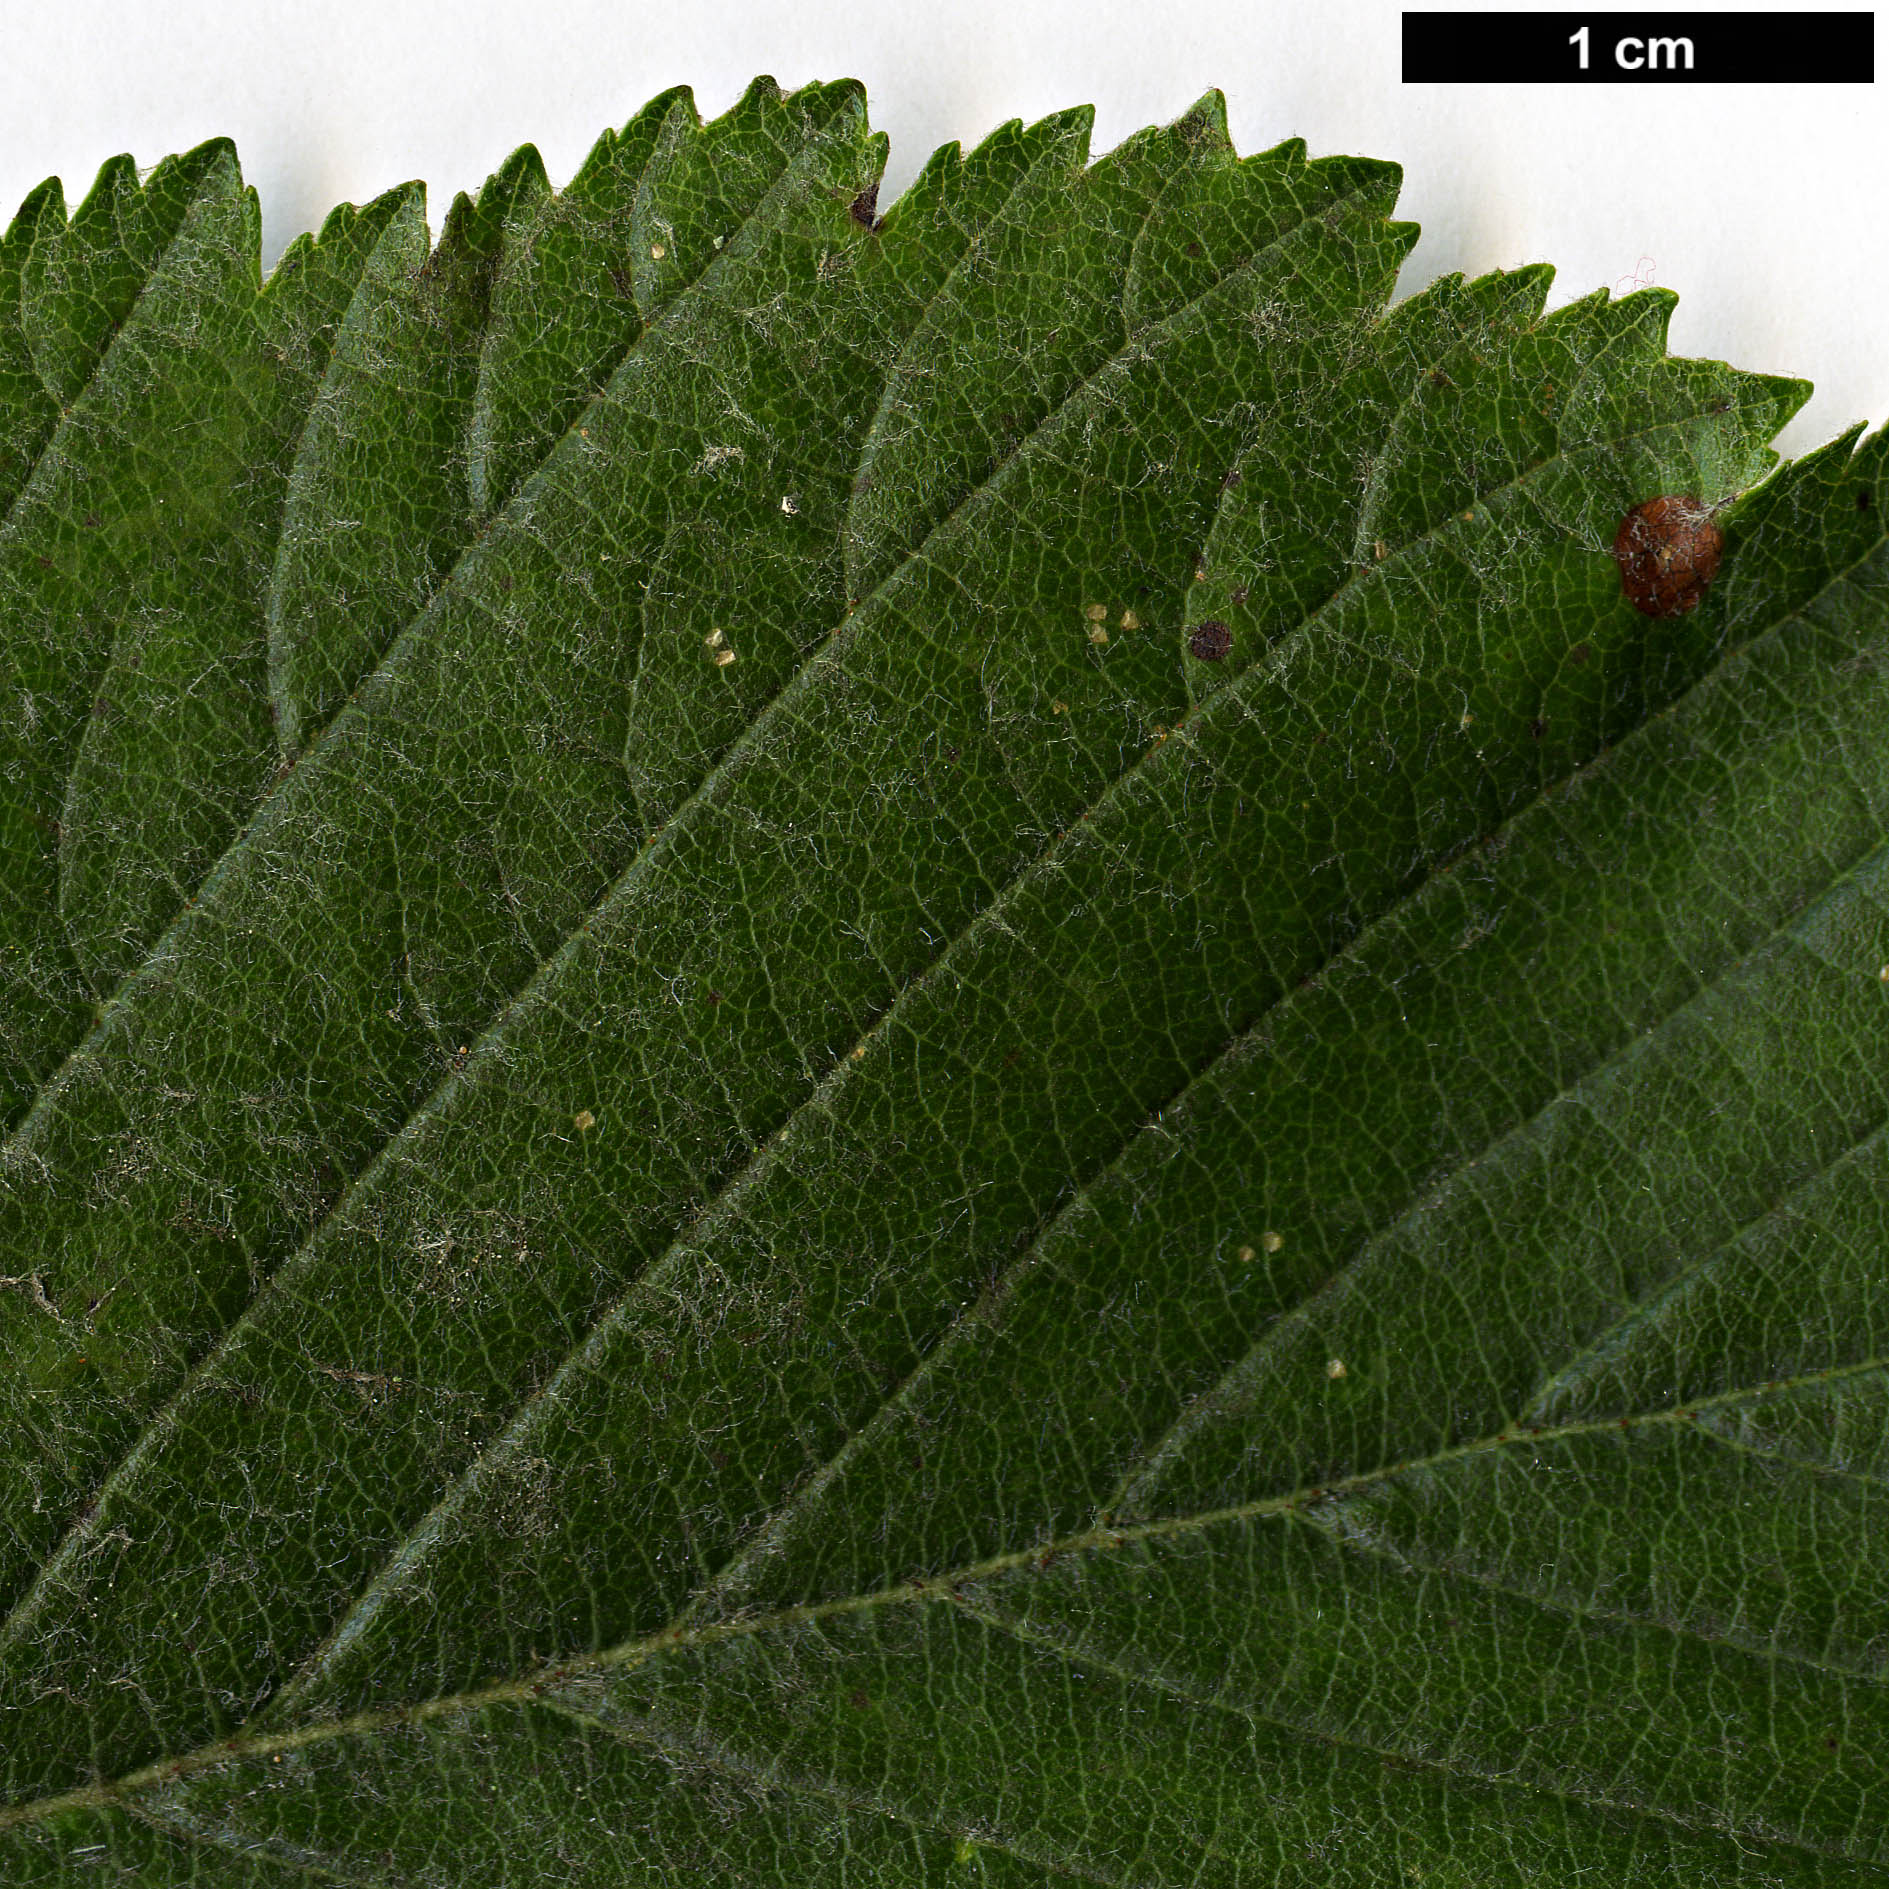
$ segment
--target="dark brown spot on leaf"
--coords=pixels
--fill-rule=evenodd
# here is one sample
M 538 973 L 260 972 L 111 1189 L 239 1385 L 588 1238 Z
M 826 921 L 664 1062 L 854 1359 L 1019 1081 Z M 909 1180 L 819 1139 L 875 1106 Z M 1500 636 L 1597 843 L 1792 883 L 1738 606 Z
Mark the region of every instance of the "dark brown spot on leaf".
M 1695 608 L 1720 567 L 1724 539 L 1706 506 L 1694 495 L 1661 495 L 1632 508 L 1621 522 L 1613 547 L 1624 594 L 1639 612 L 1656 618 L 1684 614 Z
M 854 198 L 849 207 L 849 212 L 853 220 L 867 230 L 875 231 L 881 226 L 875 214 L 879 183 L 875 180 Z
M 1207 620 L 1197 625 L 1188 635 L 1188 647 L 1192 655 L 1199 660 L 1216 663 L 1224 660 L 1230 652 L 1232 644 L 1231 632 L 1225 623 L 1217 620 Z

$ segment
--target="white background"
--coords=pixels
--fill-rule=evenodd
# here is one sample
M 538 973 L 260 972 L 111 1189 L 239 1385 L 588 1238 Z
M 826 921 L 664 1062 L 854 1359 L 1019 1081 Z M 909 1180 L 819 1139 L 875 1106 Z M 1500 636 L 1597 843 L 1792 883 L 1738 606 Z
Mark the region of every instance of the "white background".
M 428 181 L 435 224 L 454 190 L 473 188 L 520 142 L 535 141 L 555 182 L 569 179 L 595 135 L 671 83 L 690 83 L 704 115 L 725 110 L 757 72 L 789 85 L 850 75 L 866 81 L 873 120 L 893 140 L 884 203 L 943 141 L 976 142 L 1002 121 L 1092 101 L 1098 153 L 1141 125 L 1177 117 L 1209 86 L 1225 92 L 1236 143 L 1246 153 L 1300 134 L 1316 155 L 1348 151 L 1401 161 L 1407 174 L 1399 213 L 1424 225 L 1399 286 L 1407 294 L 1440 273 L 1550 260 L 1560 270 L 1552 300 L 1653 281 L 1679 291 L 1673 350 L 1813 379 L 1818 392 L 1781 441 L 1798 452 L 1855 421 L 1889 418 L 1889 97 L 1869 86 L 1402 86 L 1398 0 L 914 0 L 898 7 L 871 0 L 260 0 L 0 0 L 0 216 L 50 172 L 77 202 L 103 158 L 128 148 L 142 165 L 215 134 L 232 134 L 263 203 L 266 261 L 340 199 L 362 200 L 412 176 Z

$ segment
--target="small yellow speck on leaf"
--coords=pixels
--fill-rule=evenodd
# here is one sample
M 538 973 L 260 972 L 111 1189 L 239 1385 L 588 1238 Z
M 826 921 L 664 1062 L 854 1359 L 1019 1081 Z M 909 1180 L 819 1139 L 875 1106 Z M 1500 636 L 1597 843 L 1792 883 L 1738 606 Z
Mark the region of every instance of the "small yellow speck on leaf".
M 718 627 L 711 630 L 703 639 L 705 646 L 712 650 L 722 647 L 726 642 L 726 633 L 724 629 Z
M 1879 971 L 1879 980 L 1886 984 L 1889 984 L 1889 964 L 1884 964 Z
M 1099 646 L 1109 643 L 1109 633 L 1106 628 L 1098 623 L 1090 628 L 1088 635 L 1091 642 Z
M 652 260 L 661 261 L 666 257 L 666 249 L 662 243 L 652 243 L 650 251 Z
M 1065 701 L 1057 700 L 1051 703 L 1051 711 L 1053 715 L 1061 715 L 1067 713 L 1067 705 Z
M 797 499 L 791 493 L 781 497 L 780 508 L 783 514 L 790 516 L 797 515 L 799 508 Z
M 1347 1374 L 1347 1367 L 1342 1359 L 1334 1357 L 1327 1362 L 1326 1373 L 1329 1379 L 1336 1380 L 1344 1378 Z
M 724 668 L 733 664 L 737 660 L 736 653 L 732 649 L 722 648 L 715 652 L 714 659 L 716 666 Z
M 1474 522 L 1475 514 L 1473 509 L 1463 511 L 1461 517 L 1464 522 Z
M 1251 1263 L 1256 1257 L 1256 1249 L 1250 1245 L 1245 1245 L 1238 1249 L 1237 1258 L 1242 1263 Z
M 1085 606 L 1084 613 L 1085 618 L 1094 623 L 1101 623 L 1106 619 L 1107 613 L 1106 606 L 1098 603 Z
M 854 1046 L 851 1052 L 851 1059 L 855 1061 L 863 1060 L 866 1054 L 866 1046 L 863 1042 Z
M 1263 1250 L 1269 1254 L 1278 1252 L 1283 1247 L 1284 1241 L 1283 1235 L 1277 1231 L 1269 1230 L 1262 1235 L 1260 1244 Z
M 1466 730 L 1477 720 L 1471 712 L 1465 711 L 1462 715 L 1459 722 L 1459 729 Z
M 1384 561 L 1390 554 L 1390 547 L 1386 541 L 1380 539 L 1374 541 L 1373 546 L 1374 557 L 1378 561 Z
M 577 1112 L 573 1119 L 574 1127 L 581 1132 L 585 1132 L 595 1126 L 596 1118 L 590 1109 L 584 1109 Z
M 1140 628 L 1140 620 L 1132 610 L 1123 610 L 1120 620 L 1120 627 L 1127 632 Z

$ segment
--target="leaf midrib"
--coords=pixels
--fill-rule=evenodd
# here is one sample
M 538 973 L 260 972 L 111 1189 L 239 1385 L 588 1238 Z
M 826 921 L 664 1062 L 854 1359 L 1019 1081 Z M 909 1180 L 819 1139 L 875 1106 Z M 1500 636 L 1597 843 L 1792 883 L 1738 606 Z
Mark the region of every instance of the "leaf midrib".
M 287 1753 L 347 1738 L 401 1730 L 497 1705 L 540 1703 L 547 1690 L 587 1674 L 634 1669 L 669 1651 L 702 1647 L 889 1607 L 955 1601 L 954 1588 L 1077 1555 L 1161 1542 L 1240 1522 L 1291 1515 L 1405 1476 L 1430 1473 L 1469 1457 L 1583 1437 L 1689 1424 L 1701 1414 L 1889 1369 L 1889 1355 L 1729 1390 L 1676 1407 L 1497 1433 L 1418 1458 L 1378 1467 L 1335 1482 L 1217 1509 L 1121 1526 L 1102 1525 L 919 1579 L 902 1580 L 865 1593 L 740 1616 L 694 1628 L 673 1627 L 587 1655 L 577 1656 L 460 1693 L 324 1719 L 279 1731 L 238 1734 L 158 1759 L 120 1777 L 0 1808 L 0 1831 L 42 1821 L 69 1811 L 106 1808 L 134 1795 L 230 1764 Z
M 1699 988 L 1650 1026 L 1597 1057 L 1524 1120 L 1461 1151 L 1442 1180 L 1432 1178 L 1410 1192 L 1405 1205 L 1369 1235 L 1331 1279 L 1288 1311 L 1172 1423 L 1164 1436 L 1138 1453 L 1137 1466 L 1099 1512 L 1104 1519 L 1118 1511 L 1173 1437 L 1187 1434 L 1187 1415 L 1208 1406 L 1217 1390 L 1267 1350 L 1276 1333 L 1301 1325 L 1307 1309 L 1347 1284 L 1374 1249 L 1391 1238 L 1454 1181 L 1504 1143 L 1526 1137 L 1559 1105 L 1638 1053 L 1683 1015 L 1802 928 L 1840 883 L 1887 850 L 1878 842 L 1832 872 L 1827 885 L 1699 982 Z M 959 1313 L 909 1374 L 718 1572 L 702 1584 L 675 1618 L 685 1625 L 738 1582 L 750 1564 L 766 1557 L 920 1387 L 966 1343 L 981 1319 L 975 1310 Z M 1050 1238 L 1092 1200 L 1152 1124 L 1185 1107 L 1191 1095 L 1245 1050 L 1276 1011 L 1292 1000 L 1290 994 L 1231 1037 L 1197 1072 L 1124 1134 L 1118 1148 L 1038 1227 L 1024 1251 L 1004 1273 L 996 1294 L 1003 1300 L 1035 1269 Z M 1785 1198 L 1740 1227 L 1654 1297 L 1701 1277 L 1756 1226 L 1788 1213 L 1791 1203 L 1885 1132 L 1880 1121 L 1802 1178 Z M 1569 1375 L 1644 1314 L 1651 1300 L 1642 1300 L 1590 1342 L 1549 1383 Z M 1385 926 L 1402 916 L 1401 905 L 1375 919 L 1336 956 L 1351 957 Z M 1536 1391 L 1513 1428 L 1537 1427 L 1544 1391 Z

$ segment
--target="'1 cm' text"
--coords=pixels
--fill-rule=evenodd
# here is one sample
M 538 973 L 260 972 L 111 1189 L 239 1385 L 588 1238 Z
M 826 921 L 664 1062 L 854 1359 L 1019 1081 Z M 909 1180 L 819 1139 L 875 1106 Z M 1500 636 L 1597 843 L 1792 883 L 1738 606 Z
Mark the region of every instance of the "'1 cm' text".
M 1624 71 L 1653 70 L 1693 70 L 1694 53 L 1692 41 L 1687 37 L 1661 37 L 1645 38 L 1626 36 L 1616 42 L 1613 49 L 1614 64 Z M 1590 65 L 1590 29 L 1583 25 L 1567 43 L 1578 48 L 1580 70 L 1588 70 Z

